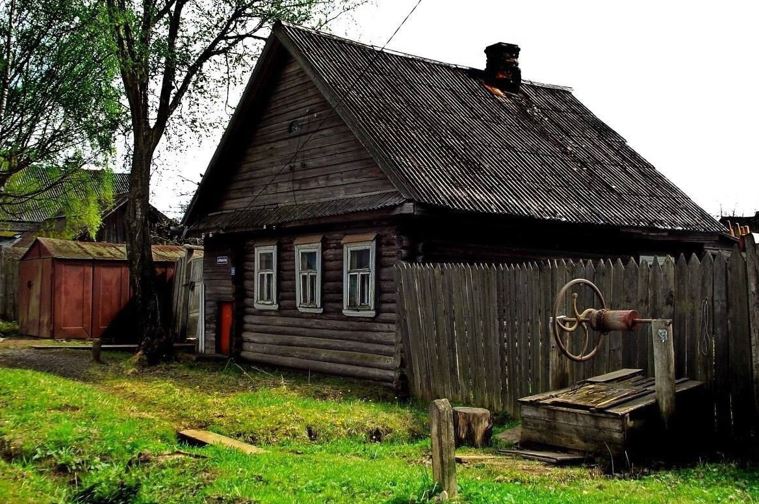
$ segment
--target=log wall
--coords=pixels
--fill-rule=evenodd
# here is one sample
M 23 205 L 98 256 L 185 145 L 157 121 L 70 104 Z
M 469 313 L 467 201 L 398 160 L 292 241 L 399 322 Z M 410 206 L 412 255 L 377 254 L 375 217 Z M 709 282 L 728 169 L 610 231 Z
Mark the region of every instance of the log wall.
M 277 287 L 279 308 L 275 310 L 259 310 L 254 307 L 254 250 L 256 239 L 246 241 L 244 246 L 243 269 L 244 287 L 241 356 L 255 362 L 360 378 L 397 386 L 400 375 L 401 359 L 401 347 L 396 329 L 396 292 L 392 267 L 397 262 L 402 246 L 394 227 L 353 228 L 350 232 L 326 232 L 322 240 L 322 297 L 323 313 L 304 313 L 297 310 L 295 292 L 295 260 L 293 240 L 298 235 L 281 235 L 277 237 Z M 374 318 L 350 317 L 343 314 L 343 245 L 341 241 L 346 234 L 368 233 L 376 233 L 376 257 L 377 261 L 375 310 L 376 314 Z M 261 239 L 271 244 L 270 238 Z

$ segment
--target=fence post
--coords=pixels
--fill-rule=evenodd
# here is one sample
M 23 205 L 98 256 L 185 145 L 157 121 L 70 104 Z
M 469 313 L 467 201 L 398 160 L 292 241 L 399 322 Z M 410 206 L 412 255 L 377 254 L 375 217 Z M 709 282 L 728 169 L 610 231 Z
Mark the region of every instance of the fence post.
M 651 324 L 651 336 L 653 341 L 655 389 L 657 403 L 665 426 L 665 430 L 669 429 L 671 419 L 675 409 L 675 365 L 674 346 L 672 328 L 672 320 L 664 319 L 654 319 Z
M 753 235 L 749 234 L 745 238 L 746 260 L 747 272 L 750 336 L 751 341 L 752 367 L 751 371 L 754 402 L 754 414 L 759 414 L 759 259 L 757 256 L 757 250 Z
M 450 403 L 447 399 L 438 399 L 431 403 L 429 412 L 431 427 L 431 435 L 432 455 L 433 477 L 445 494 L 442 498 L 453 498 L 457 496 L 456 470 L 455 463 L 455 447 L 453 413 Z

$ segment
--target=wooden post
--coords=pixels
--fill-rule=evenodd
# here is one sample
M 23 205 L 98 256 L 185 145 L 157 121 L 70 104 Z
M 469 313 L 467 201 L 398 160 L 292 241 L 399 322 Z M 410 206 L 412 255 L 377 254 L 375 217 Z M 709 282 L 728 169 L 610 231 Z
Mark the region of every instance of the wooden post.
M 672 325 L 672 321 L 668 319 L 654 319 L 651 324 L 651 330 L 653 343 L 655 390 L 657 402 L 664 424 L 665 430 L 669 429 L 672 416 L 675 409 L 675 364 Z
M 440 486 L 442 493 L 441 498 L 453 498 L 457 496 L 456 470 L 455 463 L 455 450 L 453 412 L 448 399 L 438 399 L 431 403 L 429 411 L 431 431 L 433 477 Z
M 98 363 L 102 363 L 101 357 L 101 353 L 102 339 L 98 338 L 93 341 L 92 346 L 92 358 L 94 362 Z

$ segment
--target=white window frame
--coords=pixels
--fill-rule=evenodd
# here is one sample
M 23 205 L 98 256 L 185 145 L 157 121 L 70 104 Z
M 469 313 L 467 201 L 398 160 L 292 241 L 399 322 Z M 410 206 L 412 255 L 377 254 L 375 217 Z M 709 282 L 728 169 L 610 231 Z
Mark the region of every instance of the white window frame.
M 315 243 L 295 244 L 295 276 L 296 298 L 297 309 L 301 312 L 308 313 L 322 313 L 323 311 L 321 292 L 322 292 L 322 246 L 320 242 Z M 316 281 L 314 297 L 315 297 L 315 305 L 311 306 L 301 305 L 301 294 L 302 288 L 301 277 L 302 273 L 301 268 L 301 252 L 316 252 Z
M 254 308 L 261 310 L 278 310 L 277 283 L 277 245 L 267 245 L 265 246 L 255 246 L 255 265 Z M 259 301 L 259 275 L 263 273 L 260 269 L 260 255 L 266 253 L 272 253 L 272 301 Z
M 343 312 L 346 316 L 357 317 L 374 317 L 376 313 L 375 308 L 376 288 L 375 290 L 376 266 L 376 240 L 351 243 L 346 243 L 343 245 L 344 253 L 343 262 L 344 266 L 343 271 Z M 349 307 L 349 280 L 350 252 L 358 250 L 366 250 L 369 249 L 369 305 L 365 308 L 361 308 Z

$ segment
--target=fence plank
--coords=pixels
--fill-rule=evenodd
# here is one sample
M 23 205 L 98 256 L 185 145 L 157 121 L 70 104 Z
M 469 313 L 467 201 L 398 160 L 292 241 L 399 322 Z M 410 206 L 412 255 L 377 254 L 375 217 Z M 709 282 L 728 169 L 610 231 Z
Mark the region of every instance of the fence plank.
M 699 346 L 699 340 L 703 337 L 701 321 L 702 304 L 701 283 L 701 263 L 694 253 L 689 259 L 688 264 L 688 278 L 687 291 L 685 295 L 685 299 L 687 303 L 688 313 L 686 346 L 684 371 L 684 375 L 690 377 L 695 377 L 698 373 L 697 369 Z
M 637 263 L 631 259 L 624 265 L 623 278 L 623 292 L 621 298 L 621 304 L 620 308 L 627 309 L 641 309 L 637 306 L 638 288 L 638 282 L 639 276 Z M 635 368 L 639 367 L 638 363 L 639 347 L 645 344 L 645 341 L 639 338 L 638 331 L 631 331 L 622 335 L 623 354 L 622 363 L 623 367 L 631 368 Z
M 469 344 L 468 329 L 466 325 L 467 318 L 466 315 L 467 308 L 464 277 L 464 268 L 458 267 L 451 271 L 451 276 L 454 300 L 454 311 L 456 347 L 460 350 L 458 357 L 460 382 L 459 383 L 460 390 L 459 399 L 463 401 L 471 404 L 473 399 L 473 386 L 471 352 L 471 347 Z
M 497 411 L 503 411 L 503 404 L 501 400 L 501 396 L 503 387 L 501 361 L 501 332 L 499 326 L 498 303 L 498 270 L 494 267 L 489 267 L 484 272 L 487 280 L 489 292 L 489 297 L 488 306 L 489 310 L 488 317 L 490 330 L 490 334 L 488 340 L 488 353 L 493 382 L 492 399 L 493 409 Z
M 452 381 L 453 383 L 454 370 L 450 365 L 451 361 L 450 356 L 454 354 L 455 350 L 455 346 L 450 346 L 448 335 L 448 328 L 446 322 L 446 316 L 445 289 L 443 277 L 443 272 L 441 266 L 436 266 L 430 270 L 431 289 L 430 304 L 434 305 L 434 315 L 438 344 L 436 349 L 438 370 L 436 374 L 442 393 L 441 397 L 452 398 L 454 395 Z
M 555 341 L 554 324 L 551 324 L 550 328 L 551 336 L 550 340 L 551 344 L 550 361 L 550 378 L 549 382 L 550 389 L 557 389 L 567 386 L 569 380 L 567 364 L 567 359 L 561 353 Z M 554 263 L 554 267 L 552 271 L 552 291 L 555 295 L 566 282 L 568 265 L 562 260 Z M 563 306 L 559 306 L 563 313 L 567 313 L 566 310 L 568 303 L 564 302 Z M 552 312 L 556 309 L 554 305 Z
M 550 338 L 550 331 L 548 326 L 550 322 L 552 298 L 553 294 L 551 291 L 551 273 L 549 263 L 544 261 L 539 264 L 539 292 L 538 296 L 539 302 L 539 325 L 538 329 L 539 345 L 539 359 L 538 390 L 541 392 L 549 390 L 549 365 L 551 343 Z
M 748 234 L 745 238 L 747 272 L 749 315 L 751 348 L 752 362 L 752 379 L 751 383 L 753 391 L 755 413 L 759 413 L 759 258 L 757 255 L 757 248 L 752 234 Z
M 753 395 L 751 389 L 751 352 L 750 329 L 748 321 L 748 293 L 746 263 L 736 246 L 728 263 L 728 320 L 729 346 L 729 358 L 730 362 L 729 375 L 734 434 L 738 439 L 748 434 L 753 408 Z
M 688 346 L 687 342 L 690 330 L 689 323 L 690 310 L 687 297 L 688 281 L 689 272 L 687 262 L 683 254 L 679 254 L 675 264 L 675 278 L 674 295 L 673 299 L 676 300 L 674 307 L 673 324 L 675 355 L 677 356 L 675 364 L 676 374 L 678 378 L 686 375 L 685 367 L 687 362 L 687 350 Z
M 729 375 L 730 361 L 728 325 L 727 261 L 723 254 L 717 254 L 714 258 L 714 288 L 713 315 L 714 323 L 713 327 L 714 351 L 714 383 L 713 387 L 716 392 L 715 397 L 715 429 L 726 437 L 731 435 L 731 418 L 729 388 Z
M 714 310 L 714 260 L 712 254 L 707 254 L 700 264 L 700 298 L 698 306 L 698 335 L 696 349 L 695 373 L 691 376 L 697 380 L 704 382 L 708 390 L 712 391 L 713 368 L 714 322 L 713 314 Z
M 638 293 L 636 307 L 644 318 L 652 318 L 650 280 L 651 274 L 649 262 L 645 261 L 639 265 L 638 272 Z M 637 367 L 643 369 L 647 372 L 653 369 L 653 347 L 651 339 L 648 335 L 648 328 L 641 326 L 635 330 L 635 336 L 639 341 L 637 361 Z
M 508 320 L 506 330 L 507 339 L 506 344 L 507 350 L 508 370 L 508 384 L 509 408 L 513 415 L 518 416 L 518 411 L 517 396 L 519 395 L 518 388 L 519 386 L 518 381 L 517 362 L 518 358 L 517 349 L 518 334 L 516 317 L 517 297 L 517 268 L 510 266 L 508 271 L 507 280 L 507 298 L 509 305 L 507 312 Z
M 625 304 L 624 297 L 625 286 L 624 283 L 625 278 L 623 262 L 618 258 L 613 262 L 612 269 L 612 286 L 609 304 L 610 308 L 615 309 L 628 308 Z M 625 335 L 620 331 L 613 331 L 608 334 L 609 354 L 609 359 L 607 372 L 615 371 L 623 367 L 623 338 L 631 336 Z

